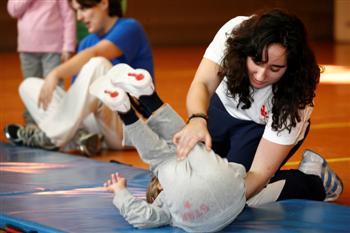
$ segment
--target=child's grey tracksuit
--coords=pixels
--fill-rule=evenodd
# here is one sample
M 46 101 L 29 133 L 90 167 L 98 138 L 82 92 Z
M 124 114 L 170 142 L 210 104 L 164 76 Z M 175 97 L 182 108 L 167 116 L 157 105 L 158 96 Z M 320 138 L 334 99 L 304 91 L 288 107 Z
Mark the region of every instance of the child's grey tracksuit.
M 189 232 L 209 232 L 218 231 L 232 222 L 242 210 L 246 204 L 244 178 L 246 174 L 244 167 L 239 164 L 231 163 L 217 155 L 212 151 L 208 152 L 203 144 L 198 144 L 191 152 L 187 159 L 180 161 L 176 160 L 176 147 L 172 142 L 172 136 L 184 126 L 184 122 L 169 105 L 165 105 L 152 115 L 149 119 L 147 125 L 139 121 L 125 127 L 125 131 L 132 143 L 137 149 L 143 160 L 150 164 L 152 172 L 157 176 L 162 186 L 163 190 L 151 205 L 144 200 L 136 198 L 126 189 L 116 193 L 113 202 L 128 222 L 138 228 L 155 227 L 169 224 L 183 229 Z

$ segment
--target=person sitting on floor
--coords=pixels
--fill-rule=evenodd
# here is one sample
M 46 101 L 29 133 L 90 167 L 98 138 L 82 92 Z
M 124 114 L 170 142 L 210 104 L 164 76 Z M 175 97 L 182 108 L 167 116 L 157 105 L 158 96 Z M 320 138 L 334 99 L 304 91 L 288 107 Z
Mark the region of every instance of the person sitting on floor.
M 50 150 L 55 149 L 66 150 L 77 149 L 87 156 L 92 156 L 99 153 L 102 145 L 106 148 L 116 150 L 125 148 L 123 143 L 122 124 L 118 116 L 112 112 L 94 97 L 89 94 L 88 89 L 92 82 L 104 74 L 115 64 L 126 63 L 138 68 L 143 68 L 153 74 L 153 55 L 147 35 L 142 26 L 138 21 L 132 18 L 123 17 L 122 0 L 71 0 L 72 6 L 76 13 L 77 19 L 85 23 L 90 34 L 80 42 L 77 54 L 51 71 L 44 80 L 37 78 L 28 78 L 22 82 L 19 88 L 19 92 L 23 102 L 37 124 L 38 128 L 24 127 L 14 124 L 10 124 L 5 129 L 5 136 L 13 144 L 40 148 Z M 59 79 L 69 77 L 77 75 L 75 80 L 67 91 L 56 85 Z

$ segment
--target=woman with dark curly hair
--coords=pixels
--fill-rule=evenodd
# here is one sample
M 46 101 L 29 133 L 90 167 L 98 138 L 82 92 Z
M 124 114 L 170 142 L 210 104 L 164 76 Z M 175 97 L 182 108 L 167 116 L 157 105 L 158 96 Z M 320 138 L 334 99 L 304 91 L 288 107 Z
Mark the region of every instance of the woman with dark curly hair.
M 289 158 L 293 155 L 303 142 L 310 127 L 310 116 L 313 109 L 313 100 L 320 75 L 320 68 L 310 47 L 307 40 L 307 35 L 303 22 L 295 16 L 278 9 L 274 9 L 247 17 L 236 17 L 226 23 L 218 32 L 206 51 L 197 71 L 187 96 L 187 109 L 190 117 L 187 126 L 175 135 L 173 140 L 177 147 L 177 155 L 180 159 L 185 157 L 196 142 L 203 141 L 208 149 L 212 147 L 215 152 L 233 162 L 243 164 L 247 170 L 246 185 L 246 195 L 247 199 L 251 198 L 268 184 L 273 188 L 267 190 L 271 190 L 270 201 L 291 198 L 302 198 L 320 200 L 336 200 L 342 191 L 342 185 L 340 180 L 333 172 L 328 181 L 332 181 L 335 186 L 328 187 L 325 180 L 320 177 L 325 171 L 326 161 L 314 152 L 308 150 L 304 153 L 302 163 L 298 170 L 283 171 L 279 170 Z

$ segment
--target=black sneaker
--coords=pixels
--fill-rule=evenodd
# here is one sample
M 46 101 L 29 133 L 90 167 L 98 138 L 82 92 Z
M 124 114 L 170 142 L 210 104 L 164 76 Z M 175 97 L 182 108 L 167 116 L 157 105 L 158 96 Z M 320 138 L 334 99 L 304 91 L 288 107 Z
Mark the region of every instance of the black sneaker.
M 22 140 L 19 138 L 17 133 L 19 129 L 23 129 L 24 128 L 20 125 L 16 124 L 8 124 L 4 129 L 4 133 L 6 138 L 11 144 L 18 145 L 22 145 Z
M 24 146 L 40 148 L 48 150 L 56 150 L 59 148 L 51 142 L 50 138 L 48 138 L 44 132 L 39 128 L 34 126 L 28 126 L 24 127 L 16 124 L 11 124 L 6 126 L 4 130 L 5 136 L 12 144 Z

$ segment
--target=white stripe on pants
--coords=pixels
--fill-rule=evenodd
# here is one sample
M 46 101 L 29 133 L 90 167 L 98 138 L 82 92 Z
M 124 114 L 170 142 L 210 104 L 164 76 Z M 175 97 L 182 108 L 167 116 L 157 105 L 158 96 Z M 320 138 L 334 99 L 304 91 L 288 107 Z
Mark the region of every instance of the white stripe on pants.
M 38 99 L 44 80 L 37 78 L 28 78 L 21 83 L 19 90 L 20 95 L 24 104 L 39 126 L 53 142 L 56 146 L 63 147 L 72 139 L 79 128 L 84 127 L 91 132 L 104 134 L 107 146 L 112 149 L 122 149 L 123 127 L 121 121 L 117 115 L 105 106 L 96 98 L 89 94 L 89 87 L 93 81 L 107 73 L 107 71 L 113 66 L 107 59 L 100 57 L 91 59 L 84 65 L 72 86 L 71 86 L 67 92 L 57 86 L 47 112 L 38 107 Z

